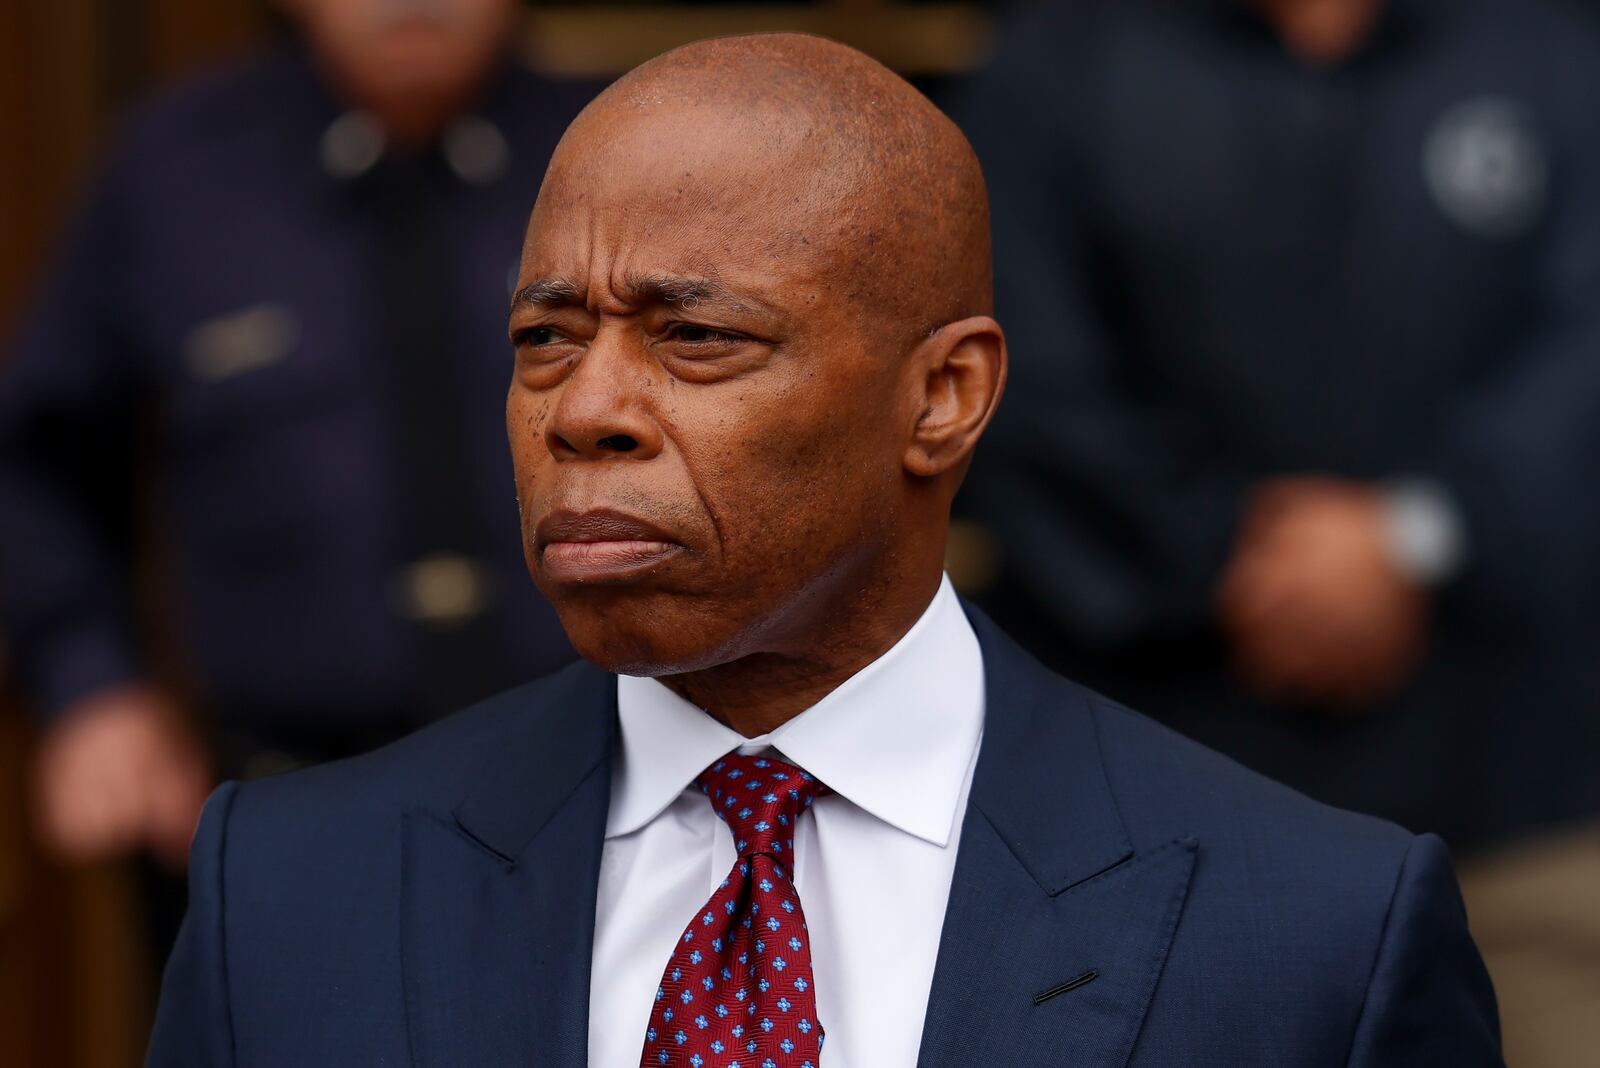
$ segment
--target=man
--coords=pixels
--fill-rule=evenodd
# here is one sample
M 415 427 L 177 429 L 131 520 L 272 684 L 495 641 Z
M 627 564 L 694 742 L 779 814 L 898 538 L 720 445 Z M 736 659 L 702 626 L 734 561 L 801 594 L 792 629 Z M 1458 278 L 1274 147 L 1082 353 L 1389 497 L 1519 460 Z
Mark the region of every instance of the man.
M 1011 29 L 1005 49 L 963 102 L 966 120 L 997 191 L 997 276 L 1023 386 L 999 421 L 969 508 L 997 534 L 1009 561 L 987 600 L 1029 645 L 1215 746 L 1328 802 L 1372 812 L 1475 850 L 1600 811 L 1588 626 L 1600 569 L 1600 511 L 1588 486 L 1600 448 L 1600 147 L 1590 109 L 1600 90 L 1600 49 L 1583 20 L 1542 2 L 1418 0 L 1254 0 L 1089 2 L 1041 10 Z
M 509 328 L 518 360 L 507 408 L 529 566 L 587 663 L 513 692 L 359 761 L 223 790 L 210 802 L 192 855 L 193 906 L 167 978 L 150 1064 L 683 1065 L 1498 1064 L 1494 1008 L 1439 842 L 1310 803 L 1048 673 L 956 600 L 940 572 L 950 500 L 1004 386 L 1006 344 L 990 310 L 987 210 L 977 161 L 956 128 L 907 84 L 860 54 L 824 40 L 779 34 L 692 44 L 636 69 L 583 112 L 556 150 L 529 225 Z
M 142 109 L 132 120 L 5 364 L 0 400 L 0 603 L 18 677 L 45 720 L 36 804 L 45 841 L 63 856 L 83 860 L 145 849 L 180 869 L 214 770 L 231 777 L 350 754 L 395 738 L 445 711 L 566 663 L 571 653 L 549 608 L 519 578 L 520 546 L 497 516 L 509 507 L 510 464 L 482 416 L 498 408 L 504 391 L 500 318 L 532 189 L 579 94 L 531 75 L 505 52 L 517 6 L 509 0 L 291 0 L 299 39 Z M 160 588 L 170 639 L 165 665 L 135 604 L 134 566 Z
M 1600 676 L 1595 669 L 1600 513 L 1592 484 L 1600 447 L 1600 49 L 1583 18 L 1544 2 L 1424 0 L 1086 0 L 1021 18 L 962 108 L 994 190 L 999 307 L 1015 353 L 1012 398 L 997 420 L 963 506 L 1002 544 L 1006 561 L 981 602 L 1030 649 L 1203 742 L 1320 799 L 1438 833 L 1474 860 L 1462 884 L 1504 1008 L 1512 1063 L 1586 1064 L 1599 1037 L 1589 981 L 1600 936 L 1593 902 L 1600 893 Z M 1549 834 L 1565 839 L 1538 876 L 1518 858 L 1510 894 L 1477 878 Z M 1563 1059 L 1533 1053 L 1555 1040 L 1574 1050 Z

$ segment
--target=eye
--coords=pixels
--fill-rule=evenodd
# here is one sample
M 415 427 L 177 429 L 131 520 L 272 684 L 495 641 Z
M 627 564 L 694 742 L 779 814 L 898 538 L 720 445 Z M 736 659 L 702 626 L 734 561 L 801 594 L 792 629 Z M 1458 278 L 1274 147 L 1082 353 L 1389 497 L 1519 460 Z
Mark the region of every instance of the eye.
M 745 340 L 739 335 L 697 324 L 685 323 L 675 323 L 667 330 L 666 337 L 670 340 L 692 345 L 708 345 L 734 343 Z
M 648 345 L 662 365 L 671 375 L 686 382 L 711 383 L 749 373 L 763 365 L 776 347 L 772 341 L 737 330 L 696 322 L 680 321 L 664 315 L 659 319 L 646 319 L 644 323 Z
M 519 347 L 523 346 L 540 347 L 551 345 L 563 339 L 561 334 L 553 327 L 545 326 L 534 326 L 517 331 L 512 338 L 513 344 Z

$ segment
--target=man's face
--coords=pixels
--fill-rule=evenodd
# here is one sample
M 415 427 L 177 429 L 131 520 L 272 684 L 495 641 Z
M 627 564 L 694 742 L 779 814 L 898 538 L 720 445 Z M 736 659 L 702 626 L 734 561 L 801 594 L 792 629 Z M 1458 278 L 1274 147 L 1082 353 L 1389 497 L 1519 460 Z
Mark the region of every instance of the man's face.
M 917 402 L 899 355 L 913 340 L 888 338 L 848 283 L 850 232 L 825 231 L 819 220 L 847 216 L 814 175 L 800 132 L 764 129 L 760 116 L 732 119 L 711 110 L 661 107 L 646 122 L 625 113 L 585 117 L 559 150 L 531 220 L 510 325 L 517 361 L 507 409 L 528 564 L 582 654 L 612 670 L 660 675 L 704 668 L 756 652 L 806 651 L 847 584 L 860 588 L 893 549 L 905 484 L 902 457 Z
M 447 97 L 476 82 L 503 47 L 517 10 L 514 0 L 283 0 L 284 6 L 301 25 L 316 51 L 362 99 L 380 100 L 435 95 Z

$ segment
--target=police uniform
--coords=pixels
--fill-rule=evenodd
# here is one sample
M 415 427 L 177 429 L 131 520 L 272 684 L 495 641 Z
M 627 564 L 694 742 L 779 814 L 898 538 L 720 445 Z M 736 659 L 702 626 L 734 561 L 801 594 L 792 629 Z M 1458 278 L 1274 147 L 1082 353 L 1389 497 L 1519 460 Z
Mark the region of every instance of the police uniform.
M 1600 947 L 1600 776 L 1594 619 L 1600 544 L 1600 121 L 1600 45 L 1581 15 L 1538 0 L 1388 0 L 1368 39 L 1347 61 L 1320 71 L 1297 61 L 1245 0 L 1088 0 L 1025 14 L 960 106 L 992 186 L 999 314 L 1013 349 L 1011 385 L 968 481 L 962 508 L 1004 555 L 985 602 L 1007 628 L 1049 659 L 1254 767 L 1324 800 L 1441 833 L 1470 861 L 1461 871 L 1474 932 L 1499 989 L 1509 1063 L 1546 1066 L 1587 1063 L 1600 1037 L 1592 996 L 1593 962 Z M 1265 478 L 1324 473 L 1387 487 L 1393 559 L 1434 589 L 1429 651 L 1413 679 L 1379 706 L 1335 715 L 1264 700 L 1234 679 L 1213 598 L 1251 487 Z
M 1459 850 L 1485 847 L 1600 810 L 1591 619 L 1600 577 L 1600 506 L 1592 484 L 1600 452 L 1600 49 L 1582 17 L 1538 0 L 1389 0 L 1366 42 L 1341 65 L 1319 70 L 1295 59 L 1245 0 L 1091 0 L 1026 14 L 960 106 L 993 188 L 998 308 L 1013 350 L 1012 382 L 968 484 L 964 508 L 994 532 L 1006 559 L 986 601 L 1003 623 L 1058 665 L 1161 715 L 1184 731 L 1320 798 L 1443 834 Z M 1436 591 L 1430 656 L 1402 692 L 1361 714 L 1331 716 L 1265 701 L 1235 682 L 1215 620 L 1214 592 L 1251 487 L 1272 476 L 1322 473 L 1391 487 L 1396 544 Z
M 504 335 L 509 293 L 527 217 L 553 145 L 587 96 L 585 87 L 553 84 L 507 60 L 475 107 L 455 118 L 426 152 L 391 152 L 371 118 L 348 110 L 321 84 L 307 51 L 293 44 L 144 107 L 129 121 L 12 349 L 0 387 L 0 604 L 18 675 L 47 717 L 96 689 L 149 674 L 130 578 L 131 516 L 152 515 L 163 588 L 198 704 L 221 729 L 223 772 L 237 775 L 249 757 L 279 750 L 296 759 L 329 757 L 380 741 L 463 703 L 549 671 L 572 656 L 554 615 L 526 578 L 503 417 L 512 357 Z M 136 469 L 148 475 L 150 508 L 132 507 Z

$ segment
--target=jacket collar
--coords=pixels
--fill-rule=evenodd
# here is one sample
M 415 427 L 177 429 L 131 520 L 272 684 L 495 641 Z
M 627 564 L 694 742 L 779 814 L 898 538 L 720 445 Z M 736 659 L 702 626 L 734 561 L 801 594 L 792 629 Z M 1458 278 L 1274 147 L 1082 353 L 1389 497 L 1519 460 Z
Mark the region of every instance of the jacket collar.
M 1089 694 L 1048 671 L 1018 646 L 974 606 L 965 605 L 984 653 L 987 694 L 985 732 L 971 793 L 971 805 L 985 815 L 1042 889 L 1053 896 L 1128 859 L 1135 852 L 1108 782 Z M 1063 707 L 1063 690 L 1077 699 L 1077 707 Z
M 457 823 L 468 835 L 507 863 L 515 863 L 533 839 L 592 774 L 608 779 L 607 766 L 616 733 L 616 677 L 582 660 L 546 680 L 494 700 L 507 702 L 512 725 L 502 736 L 485 739 L 485 750 L 476 755 L 465 780 L 465 794 L 452 813 Z M 542 690 L 537 700 L 528 699 L 535 688 Z
M 968 609 L 985 656 L 989 712 L 944 921 L 922 1038 L 919 1068 L 956 1068 L 979 1061 L 1017 1068 L 1042 1068 L 1062 1064 L 1117 1068 L 1127 1064 L 1154 995 L 1188 892 L 1199 844 L 1185 837 L 1133 845 L 1108 777 L 1100 740 L 1103 711 L 1095 695 L 1044 670 L 978 612 Z
M 1063 686 L 1088 700 L 1087 693 L 1055 676 L 1022 650 L 978 609 L 964 603 L 983 652 L 987 692 L 983 743 L 971 791 L 971 805 L 984 812 L 1041 888 L 1054 895 L 1127 859 L 1134 851 L 1106 775 L 1093 714 L 1086 709 L 1062 709 Z M 583 780 L 608 761 L 616 736 L 616 677 L 582 661 L 551 678 L 543 698 L 518 715 L 509 733 L 480 757 L 467 778 L 467 793 L 454 810 L 455 821 L 474 839 L 506 862 L 513 862 Z M 1038 759 L 1040 753 L 1059 754 L 1060 763 Z M 1070 814 L 1070 831 L 1063 830 L 1059 813 Z
M 1198 845 L 1184 838 L 1133 847 L 1103 764 L 1094 696 L 1040 667 L 978 612 L 968 608 L 985 660 L 988 710 L 923 1032 L 920 1068 L 957 1068 L 983 1048 L 993 1063 L 1033 1068 L 1068 1062 L 1109 1068 L 1126 1064 L 1153 994 L 1185 900 Z M 616 722 L 615 677 L 581 663 L 529 688 L 506 695 L 480 716 L 478 742 L 453 811 L 407 811 L 402 832 L 402 955 L 408 1031 L 417 1068 L 466 1063 L 507 1063 L 539 1050 L 540 1064 L 579 1068 L 585 1063 L 595 896 L 610 793 L 609 772 Z
M 416 809 L 404 813 L 401 832 L 401 958 L 409 1041 L 416 1068 L 527 1062 L 529 1056 L 552 1068 L 581 1068 L 586 1063 L 588 998 L 595 903 L 608 794 L 608 760 L 615 715 L 613 677 L 584 663 L 493 700 L 470 723 L 477 732 L 454 810 Z
M 735 749 L 751 755 L 770 748 L 826 783 L 830 790 L 889 826 L 942 848 L 951 842 L 982 730 L 985 676 L 981 647 L 947 577 L 917 621 L 890 649 L 808 709 L 771 732 L 747 739 L 651 678 L 618 678 L 619 746 L 613 768 L 612 809 L 608 816 L 607 838 L 633 833 L 655 819 L 715 760 Z
M 1127 859 L 1134 851 L 1107 778 L 1093 715 L 1086 709 L 1062 709 L 1064 685 L 1088 701 L 1087 692 L 1061 680 L 1028 655 L 978 609 L 963 603 L 983 650 L 986 684 L 984 737 L 971 791 L 971 803 L 992 822 L 1042 889 L 1054 895 Z M 509 734 L 480 756 L 467 777 L 467 789 L 453 816 L 464 831 L 503 860 L 513 862 L 583 780 L 608 760 L 616 739 L 616 676 L 581 661 L 551 678 L 543 698 L 517 716 Z M 1059 813 L 1070 813 L 1070 833 L 1063 833 Z M 1038 753 L 1060 754 L 1060 764 L 1038 759 Z M 513 700 L 525 692 L 517 691 L 500 700 Z

